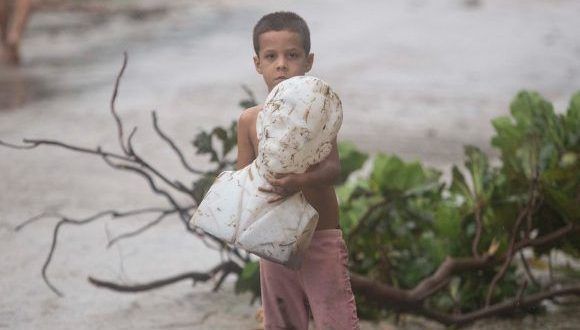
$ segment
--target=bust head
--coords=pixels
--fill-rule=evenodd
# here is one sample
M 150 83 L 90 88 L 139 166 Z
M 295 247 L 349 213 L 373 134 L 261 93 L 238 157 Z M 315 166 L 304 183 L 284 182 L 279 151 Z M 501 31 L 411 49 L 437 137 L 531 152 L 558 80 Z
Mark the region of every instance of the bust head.
M 332 142 L 337 134 L 342 122 L 342 108 L 340 99 L 327 83 L 317 78 L 309 76 L 297 76 L 281 82 L 270 92 L 260 113 L 257 121 L 258 147 L 258 166 L 264 169 L 266 173 L 303 173 L 308 167 L 321 161 L 329 154 L 332 148 Z

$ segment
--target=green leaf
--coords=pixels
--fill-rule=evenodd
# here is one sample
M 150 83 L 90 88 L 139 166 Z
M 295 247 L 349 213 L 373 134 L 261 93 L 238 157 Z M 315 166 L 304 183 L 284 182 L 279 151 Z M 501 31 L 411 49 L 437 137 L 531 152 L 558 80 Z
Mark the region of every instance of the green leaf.
M 203 199 L 203 198 L 215 180 L 216 176 L 215 177 L 213 173 L 206 173 L 206 174 L 193 183 L 193 193 L 195 201 L 199 204 Z
M 449 238 L 453 239 L 459 237 L 461 233 L 461 219 L 462 217 L 458 208 L 451 204 L 447 203 L 443 203 L 439 205 L 436 211 L 436 216 L 435 227 L 437 234 L 442 237 Z
M 212 135 L 214 135 L 218 137 L 221 141 L 227 141 L 228 139 L 228 134 L 226 130 L 222 127 L 215 127 L 212 132 Z
M 355 171 L 362 167 L 362 166 L 368 158 L 368 154 L 359 151 L 353 143 L 346 141 L 348 142 L 340 142 L 338 145 L 338 150 L 341 167 L 341 171 L 338 180 L 337 185 L 345 182 L 350 174 Z
M 409 163 L 404 163 L 401 159 L 396 156 L 389 156 L 382 154 L 378 154 L 375 159 L 373 169 L 371 175 L 371 188 L 381 191 L 384 195 L 388 195 L 392 193 L 397 194 L 402 194 L 409 190 L 438 180 L 440 173 L 433 170 L 424 170 L 422 166 L 417 162 Z
M 252 261 L 245 264 L 241 274 L 239 275 L 235 284 L 235 291 L 237 294 L 245 292 L 251 292 L 255 296 L 260 296 L 260 281 L 259 262 Z
M 480 197 L 485 195 L 485 189 L 488 188 L 484 186 L 487 180 L 489 172 L 487 156 L 478 148 L 474 146 L 465 146 L 464 148 L 467 159 L 465 163 L 466 167 L 469 171 L 471 175 L 474 192 L 476 196 Z
M 564 120 L 568 134 L 568 142 L 570 147 L 575 147 L 576 151 L 580 149 L 580 90 L 573 95 L 571 100 Z
M 197 149 L 196 154 L 210 154 L 211 156 L 210 161 L 215 162 L 219 161 L 217 154 L 214 149 L 212 143 L 212 135 L 204 131 L 198 133 L 194 139 L 193 144 Z

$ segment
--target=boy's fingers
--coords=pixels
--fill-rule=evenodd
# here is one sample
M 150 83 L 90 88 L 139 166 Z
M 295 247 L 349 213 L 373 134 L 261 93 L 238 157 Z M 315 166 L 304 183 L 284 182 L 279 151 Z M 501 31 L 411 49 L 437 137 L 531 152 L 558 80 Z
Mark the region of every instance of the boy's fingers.
M 258 186 L 258 190 L 262 192 L 272 193 L 274 192 L 273 188 L 268 188 L 260 186 L 259 188 Z
M 286 193 L 286 191 L 284 189 L 276 187 L 258 187 L 258 190 L 262 192 L 270 193 L 278 195 L 285 195 Z
M 268 203 L 274 203 L 279 201 L 285 198 L 285 196 L 280 195 L 276 195 L 278 196 L 268 199 Z
M 280 179 L 287 176 L 288 175 L 290 174 L 288 173 L 275 173 L 274 176 L 275 179 Z
M 280 185 L 280 181 L 279 179 L 271 178 L 267 178 L 268 183 L 269 183 L 274 186 L 278 186 Z

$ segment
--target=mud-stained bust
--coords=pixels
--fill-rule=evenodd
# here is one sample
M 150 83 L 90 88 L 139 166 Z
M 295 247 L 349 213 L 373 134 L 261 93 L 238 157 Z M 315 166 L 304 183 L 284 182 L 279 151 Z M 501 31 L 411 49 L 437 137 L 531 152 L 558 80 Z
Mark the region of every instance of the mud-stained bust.
M 310 241 L 318 220 L 318 213 L 308 204 L 301 191 L 277 203 L 268 203 L 268 194 L 260 191 L 259 187 L 268 185 L 266 178 L 279 173 L 303 173 L 311 166 L 323 160 L 331 151 L 332 143 L 342 123 L 342 108 L 340 100 L 328 84 L 318 78 L 307 76 L 297 76 L 281 82 L 270 92 L 256 122 L 258 138 L 258 154 L 256 159 L 246 167 L 237 171 L 227 171 L 220 174 L 206 195 L 191 219 L 190 224 L 233 245 L 243 248 L 261 257 L 295 268 L 300 266 L 302 256 Z

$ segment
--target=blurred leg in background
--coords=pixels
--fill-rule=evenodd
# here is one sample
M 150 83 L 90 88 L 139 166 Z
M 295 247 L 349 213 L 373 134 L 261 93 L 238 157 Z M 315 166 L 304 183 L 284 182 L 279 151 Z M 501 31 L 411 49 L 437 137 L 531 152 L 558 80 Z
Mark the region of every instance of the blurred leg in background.
M 20 60 L 19 51 L 20 41 L 30 13 L 31 5 L 31 0 L 0 0 L 0 43 L 1 41 L 0 58 L 1 61 L 9 64 L 18 64 Z

